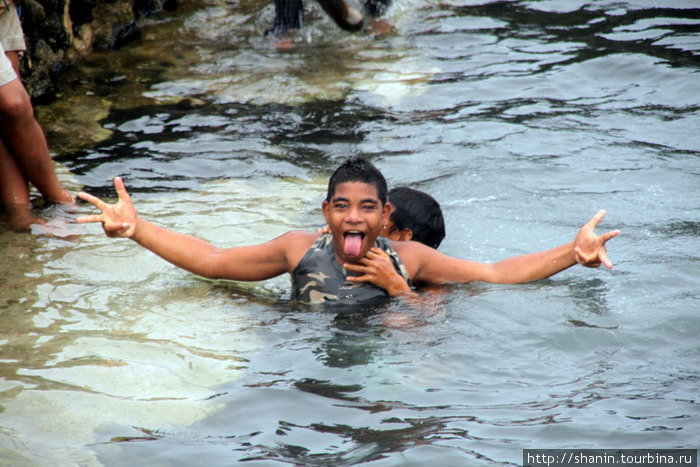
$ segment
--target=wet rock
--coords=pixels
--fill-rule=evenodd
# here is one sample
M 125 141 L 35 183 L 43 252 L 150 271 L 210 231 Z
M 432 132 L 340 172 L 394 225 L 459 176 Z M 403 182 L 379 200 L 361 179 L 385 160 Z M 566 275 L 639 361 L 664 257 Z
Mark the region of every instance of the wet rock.
M 56 93 L 55 84 L 60 73 L 82 56 L 96 49 L 113 49 L 121 47 L 140 38 L 139 21 L 147 17 L 177 8 L 177 0 L 22 0 L 22 22 L 28 49 L 22 63 L 22 81 L 35 102 L 45 102 L 51 100 Z
M 130 22 L 131 23 L 115 25 L 113 31 L 112 40 L 110 44 L 110 48 L 117 49 L 133 41 L 140 39 L 142 33 L 134 21 Z
M 93 15 L 93 11 L 96 5 L 96 0 L 71 0 L 69 7 L 69 16 L 72 22 L 74 30 L 74 33 L 78 33 L 78 29 L 81 25 L 92 22 L 94 18 Z
M 162 4 L 162 8 L 166 11 L 175 11 L 177 8 L 179 4 L 178 0 L 163 0 Z

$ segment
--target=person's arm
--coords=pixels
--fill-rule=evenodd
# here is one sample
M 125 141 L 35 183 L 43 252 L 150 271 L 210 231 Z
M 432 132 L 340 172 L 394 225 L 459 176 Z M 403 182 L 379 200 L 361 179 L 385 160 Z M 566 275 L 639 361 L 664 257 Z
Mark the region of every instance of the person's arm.
M 102 210 L 102 214 L 79 217 L 77 223 L 101 222 L 107 236 L 129 238 L 171 263 L 195 274 L 209 278 L 251 281 L 267 279 L 291 270 L 289 252 L 294 251 L 297 243 L 308 241 L 301 232 L 297 233 L 291 232 L 263 244 L 236 248 L 221 249 L 201 239 L 172 231 L 155 225 L 139 217 L 121 178 L 117 177 L 114 182 L 118 197 L 118 203 L 108 204 L 89 194 L 82 192 L 77 196 Z
M 363 15 L 357 10 L 348 4 L 346 0 L 317 0 L 324 10 L 336 23 L 341 28 L 352 32 L 360 30 L 363 26 Z
M 605 247 L 606 242 L 621 233 L 617 230 L 610 231 L 600 236 L 595 235 L 594 229 L 606 214 L 602 209 L 586 224 L 581 228 L 574 241 L 545 251 L 513 257 L 491 264 L 481 263 L 449 257 L 422 245 L 417 245 L 408 250 L 404 248 L 403 252 L 407 257 L 403 264 L 412 264 L 412 279 L 431 283 L 437 283 L 481 281 L 495 283 L 521 283 L 545 279 L 578 263 L 587 267 L 597 267 L 603 263 L 609 268 L 613 267 L 607 255 Z
M 169 262 L 192 273 L 211 279 L 226 279 L 244 281 L 254 281 L 268 279 L 290 271 L 285 249 L 288 238 L 294 233 L 289 233 L 262 244 L 231 248 L 219 248 L 199 238 L 175 232 L 153 224 L 139 217 L 136 223 L 136 228 L 132 240 Z
M 363 274 L 359 276 L 347 276 L 348 281 L 353 282 L 369 282 L 380 288 L 385 289 L 390 296 L 397 296 L 416 295 L 402 276 L 397 272 L 389 255 L 380 248 L 374 247 L 360 260 L 360 265 L 348 264 L 342 265 L 347 271 Z

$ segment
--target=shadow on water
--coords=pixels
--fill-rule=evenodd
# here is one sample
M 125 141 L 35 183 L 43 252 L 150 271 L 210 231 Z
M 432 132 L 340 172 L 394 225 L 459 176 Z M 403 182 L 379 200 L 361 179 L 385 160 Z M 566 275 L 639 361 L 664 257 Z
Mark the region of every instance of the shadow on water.
M 309 465 L 376 463 L 426 465 L 516 465 L 524 447 L 692 445 L 697 442 L 697 331 L 697 135 L 698 7 L 634 6 L 618 2 L 489 2 L 468 6 L 449 1 L 398 0 L 389 15 L 398 32 L 394 37 L 371 37 L 341 33 L 309 4 L 308 28 L 292 52 L 278 53 L 260 33 L 271 20 L 272 2 L 188 2 L 181 16 L 145 26 L 142 41 L 109 54 L 96 53 L 67 74 L 57 103 L 37 110 L 59 161 L 87 191 L 113 200 L 112 176 L 123 175 L 144 217 L 222 245 L 260 242 L 291 228 L 319 228 L 319 207 L 329 172 L 347 155 L 362 154 L 377 162 L 392 183 L 412 184 L 433 194 L 442 204 L 449 227 L 443 252 L 486 262 L 568 241 L 591 212 L 604 205 L 624 233 L 612 251 L 614 271 L 573 269 L 549 280 L 518 286 L 448 286 L 422 309 L 396 301 L 365 314 L 300 310 L 289 304 L 289 278 L 258 284 L 233 284 L 201 280 L 169 266 L 131 243 L 105 239 L 95 225 L 70 246 L 57 239 L 2 233 L 0 403 L 4 409 L 0 450 L 40 463 L 99 465 L 227 465 L 240 460 Z
M 580 4 L 578 8 L 567 8 L 567 3 L 542 5 L 527 3 L 498 1 L 474 6 L 457 6 L 451 9 L 457 15 L 464 16 L 469 15 L 496 19 L 504 22 L 506 26 L 484 32 L 494 33 L 500 40 L 511 40 L 514 36 L 529 39 L 537 38 L 560 47 L 564 44 L 581 43 L 574 49 L 566 49 L 567 55 L 575 51 L 574 56 L 549 64 L 543 64 L 538 71 L 543 72 L 553 67 L 560 67 L 618 53 L 642 54 L 657 57 L 675 67 L 700 66 L 700 45 L 696 40 L 689 43 L 690 49 L 683 42 L 683 38 L 691 39 L 697 32 L 697 22 L 700 18 L 700 8 L 690 2 L 673 7 L 638 8 L 622 3 L 607 2 Z
M 366 133 L 362 130 L 362 120 L 378 118 L 377 112 L 333 102 L 319 102 L 297 106 L 271 105 L 253 107 L 236 104 L 217 105 L 203 104 L 195 106 L 183 102 L 173 106 L 152 106 L 113 112 L 102 124 L 112 129 L 110 137 L 90 149 L 62 155 L 56 158 L 85 183 L 87 190 L 101 196 L 111 195 L 112 185 L 106 170 L 111 170 L 113 175 L 126 174 L 134 181 L 130 185 L 132 192 L 164 192 L 198 189 L 202 183 L 225 179 L 243 179 L 271 175 L 281 177 L 295 174 L 287 169 L 292 164 L 297 174 L 331 172 L 338 162 L 351 154 L 329 155 L 326 147 L 330 145 L 355 146 L 363 142 Z
M 245 387 L 273 398 L 276 393 L 283 397 L 265 407 L 259 406 L 260 398 L 239 388 L 223 388 L 216 398 L 227 406 L 206 419 L 179 432 L 133 427 L 133 435 L 113 436 L 109 442 L 93 446 L 102 461 L 110 465 L 118 465 L 136 457 L 153 459 L 153 452 L 161 452 L 157 457 L 171 465 L 189 465 L 193 462 L 235 462 L 274 461 L 299 465 L 350 465 L 381 460 L 419 446 L 428 446 L 441 439 L 456 437 L 470 438 L 468 432 L 448 427 L 449 423 L 462 417 L 419 416 L 420 412 L 435 409 L 430 407 L 419 407 L 396 400 L 373 400 L 366 397 L 367 388 L 364 383 L 339 384 L 332 381 L 305 377 L 293 379 L 285 372 L 260 372 L 257 376 L 268 380 L 253 383 L 247 377 Z M 378 308 L 370 313 L 324 313 L 327 330 L 333 337 L 327 338 L 303 331 L 296 331 L 311 336 L 312 346 L 322 341 L 313 352 L 326 367 L 343 369 L 371 364 L 382 350 L 376 338 L 387 331 L 379 323 L 386 308 Z M 291 419 L 298 419 L 295 406 L 321 399 L 329 412 L 342 411 L 359 414 L 361 419 L 367 414 L 377 419 L 369 427 L 351 422 L 358 415 L 351 415 L 347 424 L 332 419 L 302 424 Z M 223 434 L 231 431 L 231 416 L 261 423 L 262 419 L 255 419 L 257 413 L 265 419 L 272 432 L 255 431 L 244 434 L 239 426 L 231 436 Z M 308 326 L 313 319 L 310 312 L 282 312 L 282 319 L 294 322 L 297 329 Z M 195 455 L 191 449 L 195 446 L 206 446 L 206 450 Z M 391 415 L 398 412 L 416 413 L 404 418 Z M 323 450 L 317 443 L 332 443 Z M 463 422 L 473 421 L 473 417 L 463 417 Z M 268 443 L 269 435 L 273 435 L 276 441 Z M 294 392 L 284 396 L 290 389 Z M 275 411 L 271 418 L 269 410 Z
M 62 332 L 62 328 L 78 320 L 73 311 L 73 307 L 59 300 L 47 302 L 38 289 L 45 283 L 56 280 L 55 286 L 59 287 L 67 282 L 60 278 L 60 272 L 47 267 L 45 261 L 52 259 L 59 259 L 71 249 L 70 243 L 52 239 L 50 249 L 46 249 L 41 238 L 10 232 L 0 232 L 0 241 L 3 253 L 0 257 L 0 327 L 6 340 L 2 344 L 2 363 L 0 363 L 0 376 L 3 380 L 21 384 L 14 388 L 20 393 L 22 384 L 47 388 L 67 387 L 78 390 L 83 388 L 47 381 L 39 377 L 33 377 L 27 370 L 31 371 L 52 366 L 51 362 L 64 347 L 74 341 L 80 333 Z
M 227 7 L 242 15 L 234 20 L 219 12 L 208 18 L 212 31 L 195 33 L 193 45 L 183 46 L 177 38 L 178 28 L 197 30 L 202 18 L 187 27 L 187 21 L 175 18 L 166 23 L 152 25 L 142 44 L 86 59 L 76 76 L 66 75 L 63 102 L 39 111 L 59 158 L 84 184 L 104 195 L 105 180 L 118 173 L 131 173 L 149 183 L 140 182 L 134 189 L 160 191 L 193 189 L 198 181 L 239 176 L 250 177 L 261 157 L 282 160 L 304 171 L 329 171 L 341 159 L 358 152 L 368 154 L 367 134 L 393 124 L 416 123 L 424 119 L 429 128 L 452 123 L 456 114 L 464 121 L 481 122 L 485 119 L 514 123 L 537 123 L 554 111 L 574 114 L 590 112 L 589 103 L 539 95 L 532 97 L 514 95 L 484 104 L 467 100 L 424 111 L 417 107 L 387 110 L 352 87 L 352 81 L 361 82 L 377 73 L 372 67 L 362 70 L 368 60 L 364 48 L 378 54 L 368 59 L 380 69 L 402 58 L 390 49 L 402 44 L 403 38 L 388 38 L 372 42 L 355 38 L 341 48 L 328 47 L 341 37 L 316 17 L 309 26 L 314 35 L 324 31 L 313 46 L 301 44 L 299 52 L 275 56 L 268 43 L 247 40 L 256 36 L 255 26 L 264 3 Z M 491 19 L 449 32 L 487 37 L 486 51 L 507 61 L 507 66 L 478 66 L 469 72 L 441 70 L 424 76 L 428 86 L 519 75 L 527 78 L 618 54 L 643 55 L 659 58 L 672 66 L 698 66 L 697 47 L 680 39 L 690 36 L 700 15 L 698 8 L 635 8 L 613 4 L 589 5 L 549 12 L 541 6 L 516 2 L 493 2 L 475 6 L 441 5 L 427 15 L 426 25 L 413 25 L 413 42 L 421 46 L 421 38 L 448 36 L 435 20 L 444 17 L 447 25 L 464 17 Z M 294 75 L 290 92 L 309 93 L 309 100 L 290 104 L 262 87 L 270 78 L 264 67 L 274 68 L 282 76 Z M 222 101 L 216 87 L 209 89 L 211 75 L 232 76 L 231 102 Z M 230 37 L 209 37 L 215 30 L 223 31 L 233 20 L 247 38 L 241 43 L 232 43 Z M 172 162 L 195 155 L 217 175 L 193 173 L 191 165 L 181 166 Z M 186 86 L 183 90 L 171 89 L 151 98 L 146 90 L 169 80 Z M 236 93 L 252 93 L 270 100 L 264 104 L 236 101 Z M 342 92 L 328 100 L 327 94 L 337 81 L 348 81 Z M 383 147 L 376 155 L 404 155 L 408 152 Z M 89 169 L 115 167 L 112 174 L 100 173 L 97 181 Z M 464 60 L 477 60 L 471 47 L 464 47 Z M 342 55 L 342 70 L 327 76 Z M 205 59 L 218 63 L 215 72 L 203 65 Z M 406 13 L 394 13 L 394 19 L 404 24 Z M 425 45 L 439 56 L 441 50 L 429 42 Z M 674 119 L 677 108 L 671 106 L 666 109 Z M 74 149 L 87 142 L 89 150 Z M 456 60 L 448 55 L 436 62 Z M 417 2 L 412 8 L 430 8 Z M 237 80 L 239 75 L 251 75 L 244 80 Z M 532 106 L 530 113 L 518 111 Z
M 387 424 L 395 423 L 406 426 L 402 428 L 378 430 L 367 428 L 357 428 L 345 425 L 335 425 L 331 426 L 319 424 L 308 426 L 299 426 L 281 423 L 281 431 L 288 429 L 295 429 L 312 430 L 317 433 L 336 436 L 346 444 L 353 446 L 342 452 L 330 454 L 323 454 L 311 452 L 303 446 L 281 444 L 277 449 L 271 450 L 266 447 L 252 447 L 249 451 L 251 455 L 240 460 L 244 461 L 267 460 L 275 460 L 303 465 L 354 465 L 367 462 L 377 461 L 388 458 L 388 454 L 394 455 L 410 448 L 431 444 L 431 438 L 440 435 L 445 429 L 445 423 L 436 417 L 425 419 L 399 420 L 387 420 Z
M 294 431 L 306 432 L 308 437 L 324 436 L 337 438 L 345 447 L 337 452 L 324 454 L 312 451 L 303 445 L 280 442 L 273 446 L 255 444 L 258 433 L 222 437 L 190 438 L 137 427 L 133 436 L 113 439 L 110 445 L 95 446 L 97 450 L 109 453 L 101 458 L 110 465 L 127 465 L 112 455 L 121 447 L 135 457 L 147 456 L 154 450 L 170 453 L 161 457 L 171 465 L 185 465 L 204 460 L 211 463 L 270 461 L 300 465 L 353 465 L 386 459 L 395 454 L 421 446 L 429 446 L 434 438 L 443 435 L 468 438 L 467 433 L 446 429 L 446 423 L 438 418 L 422 418 L 406 420 L 386 420 L 387 425 L 399 425 L 403 428 L 377 430 L 369 428 L 359 428 L 342 424 L 328 425 L 323 424 L 301 425 L 280 420 L 276 432 L 283 440 L 286 433 Z M 206 447 L 206 454 L 193 456 L 191 451 L 195 446 Z M 124 443 L 131 443 L 127 449 Z

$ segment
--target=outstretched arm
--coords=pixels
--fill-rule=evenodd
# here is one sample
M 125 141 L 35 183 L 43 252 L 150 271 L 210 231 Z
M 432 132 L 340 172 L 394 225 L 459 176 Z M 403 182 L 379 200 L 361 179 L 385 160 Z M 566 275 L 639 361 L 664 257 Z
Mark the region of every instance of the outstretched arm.
M 227 279 L 247 281 L 262 280 L 279 275 L 290 270 L 289 255 L 290 248 L 299 242 L 298 236 L 287 234 L 263 244 L 236 248 L 221 249 L 201 239 L 172 231 L 155 225 L 139 217 L 121 178 L 116 177 L 114 183 L 118 196 L 117 204 L 109 204 L 92 195 L 82 192 L 78 196 L 101 210 L 101 214 L 79 217 L 77 223 L 101 222 L 107 236 L 130 238 L 159 256 L 177 266 L 198 275 L 209 278 Z
M 594 229 L 606 214 L 602 209 L 586 224 L 581 228 L 574 241 L 545 251 L 513 257 L 491 264 L 480 263 L 448 257 L 428 248 L 414 248 L 406 254 L 416 260 L 412 262 L 414 269 L 412 278 L 431 283 L 462 282 L 480 281 L 496 283 L 523 283 L 547 278 L 578 263 L 587 267 L 597 267 L 602 263 L 608 267 L 612 266 L 605 249 L 606 242 L 621 233 L 617 230 L 610 231 L 600 236 L 595 235 Z M 411 259 L 406 258 L 403 263 L 411 265 Z

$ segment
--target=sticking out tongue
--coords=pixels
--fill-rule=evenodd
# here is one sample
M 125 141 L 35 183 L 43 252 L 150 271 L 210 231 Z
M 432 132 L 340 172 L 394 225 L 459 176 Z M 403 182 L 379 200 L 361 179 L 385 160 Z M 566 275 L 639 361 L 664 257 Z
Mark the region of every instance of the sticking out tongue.
M 362 235 L 358 233 L 349 233 L 344 236 L 344 251 L 345 255 L 350 256 L 359 256 L 361 251 Z

